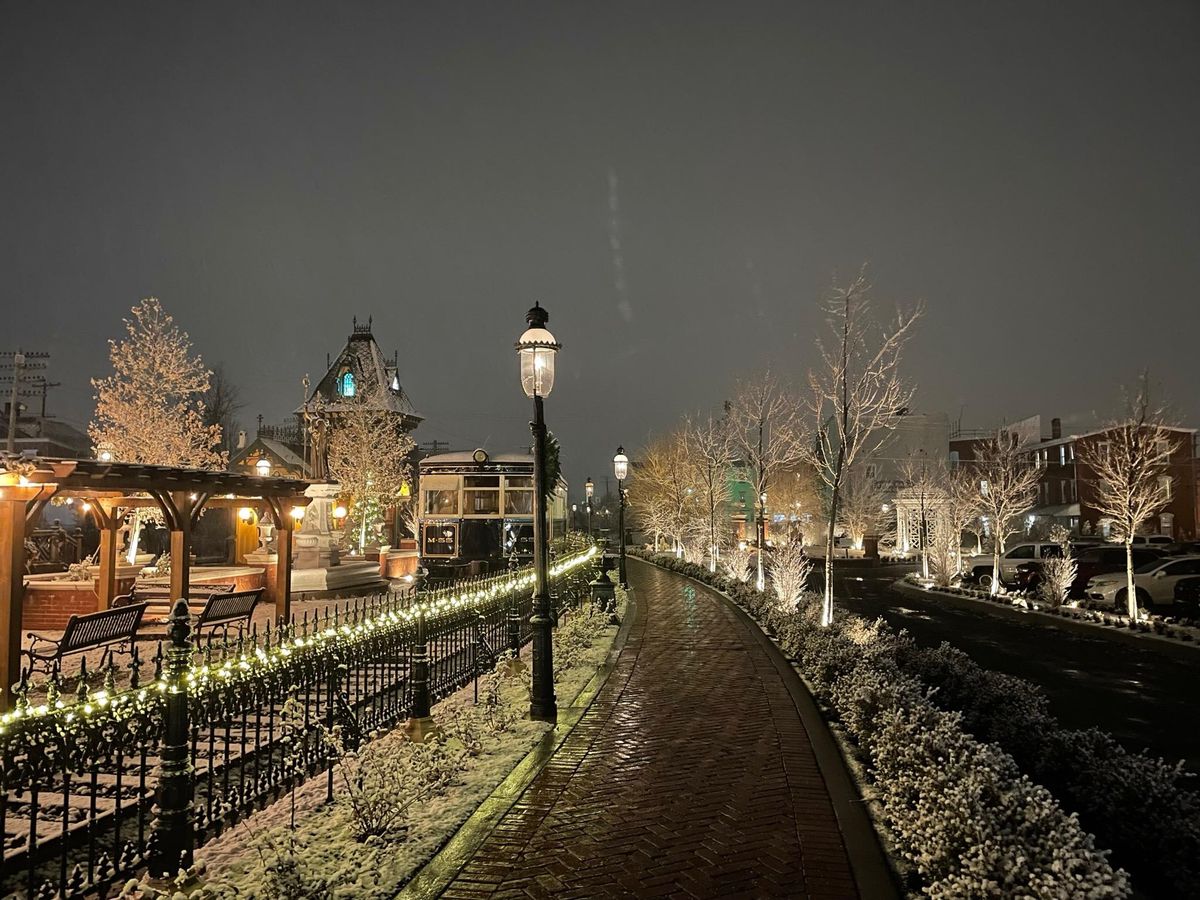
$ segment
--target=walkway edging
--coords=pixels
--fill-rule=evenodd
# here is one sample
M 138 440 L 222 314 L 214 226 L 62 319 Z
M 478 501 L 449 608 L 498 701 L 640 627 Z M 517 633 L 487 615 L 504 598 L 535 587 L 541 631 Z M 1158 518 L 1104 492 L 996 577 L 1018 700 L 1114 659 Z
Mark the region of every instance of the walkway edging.
M 849 764 L 842 752 L 842 746 L 828 725 L 796 666 L 779 645 L 746 610 L 721 590 L 680 572 L 664 569 L 691 581 L 718 596 L 751 628 L 777 669 L 809 737 L 821 776 L 824 781 L 837 819 L 852 872 L 861 897 L 871 900 L 902 897 L 898 874 L 883 847 Z M 648 560 L 632 557 L 648 565 L 656 565 Z
M 624 616 L 604 662 L 568 705 L 559 707 L 559 722 L 526 755 L 437 851 L 402 888 L 396 898 L 431 898 L 440 896 L 479 849 L 574 730 L 614 670 L 634 623 L 641 614 L 633 589 L 626 589 L 627 601 Z

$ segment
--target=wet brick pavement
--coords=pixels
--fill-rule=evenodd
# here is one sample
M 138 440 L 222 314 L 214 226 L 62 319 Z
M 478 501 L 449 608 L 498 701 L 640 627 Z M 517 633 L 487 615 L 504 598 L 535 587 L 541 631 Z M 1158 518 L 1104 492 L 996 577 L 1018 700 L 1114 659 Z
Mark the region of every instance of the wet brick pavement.
M 642 612 L 607 683 L 562 746 L 447 888 L 444 898 L 765 897 L 856 898 L 857 894 L 835 815 L 805 730 L 776 668 L 755 635 L 719 598 L 681 576 L 632 560 L 629 573 Z

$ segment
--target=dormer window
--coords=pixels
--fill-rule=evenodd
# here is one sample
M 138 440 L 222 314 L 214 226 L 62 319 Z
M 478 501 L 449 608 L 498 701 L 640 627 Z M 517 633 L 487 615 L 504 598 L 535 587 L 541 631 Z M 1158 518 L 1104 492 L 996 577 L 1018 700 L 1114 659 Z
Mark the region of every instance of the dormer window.
M 352 372 L 348 368 L 339 375 L 337 382 L 338 391 L 341 396 L 349 398 L 356 396 L 356 383 Z
M 400 392 L 400 384 L 397 375 L 393 375 L 391 382 L 391 390 L 394 392 Z

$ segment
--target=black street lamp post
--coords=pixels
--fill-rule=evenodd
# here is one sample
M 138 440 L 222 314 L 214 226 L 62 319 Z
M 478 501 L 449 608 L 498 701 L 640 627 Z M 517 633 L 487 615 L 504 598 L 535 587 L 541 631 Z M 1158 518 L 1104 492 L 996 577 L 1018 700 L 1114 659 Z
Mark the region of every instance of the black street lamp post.
M 628 584 L 626 572 L 626 544 L 624 518 L 626 501 L 623 483 L 628 473 L 628 459 L 624 452 L 623 447 L 619 446 L 614 459 L 614 473 L 618 484 L 619 506 L 619 582 L 622 588 L 628 589 Z
M 534 401 L 535 416 L 531 428 L 534 444 L 534 559 L 535 581 L 530 622 L 533 634 L 533 651 L 530 719 L 557 723 L 557 711 L 553 680 L 552 613 L 548 582 L 548 538 L 546 501 L 547 493 L 545 458 L 546 428 L 542 403 L 553 387 L 556 355 L 561 346 L 546 328 L 548 313 L 536 303 L 525 318 L 529 326 L 516 345 L 519 355 L 522 386 L 527 396 Z
M 594 493 L 594 485 L 592 480 L 589 476 L 585 483 L 586 504 L 587 526 L 587 533 L 589 541 L 593 540 L 592 519 L 592 501 Z

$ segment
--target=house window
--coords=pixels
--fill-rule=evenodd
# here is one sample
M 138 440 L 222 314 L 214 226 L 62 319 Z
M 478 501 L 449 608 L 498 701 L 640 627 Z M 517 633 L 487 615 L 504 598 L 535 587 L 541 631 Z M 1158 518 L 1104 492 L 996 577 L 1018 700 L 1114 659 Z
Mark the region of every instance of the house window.
M 983 496 L 988 496 L 989 490 L 989 482 L 986 480 L 981 480 L 979 483 L 980 494 Z
M 1061 497 L 1060 502 L 1064 504 L 1068 503 L 1068 482 L 1064 481 L 1060 481 L 1060 495 Z
M 1158 479 L 1159 490 L 1163 499 L 1169 502 L 1172 498 L 1172 478 L 1169 476 L 1160 476 Z
M 1075 449 L 1074 444 L 1067 445 L 1067 452 L 1068 460 L 1073 462 L 1075 459 Z
M 1164 439 L 1155 439 L 1155 451 L 1156 455 L 1159 460 L 1165 460 L 1170 454 L 1170 446 L 1168 441 Z
M 865 474 L 867 479 L 873 481 L 878 478 L 878 466 L 874 463 L 868 463 L 865 468 Z
M 1067 460 L 1066 451 L 1066 445 L 1059 445 L 1059 465 L 1066 465 Z
M 337 384 L 337 388 L 340 395 L 344 397 L 354 397 L 356 394 L 356 384 L 353 373 L 347 369 L 342 372 L 339 376 Z

